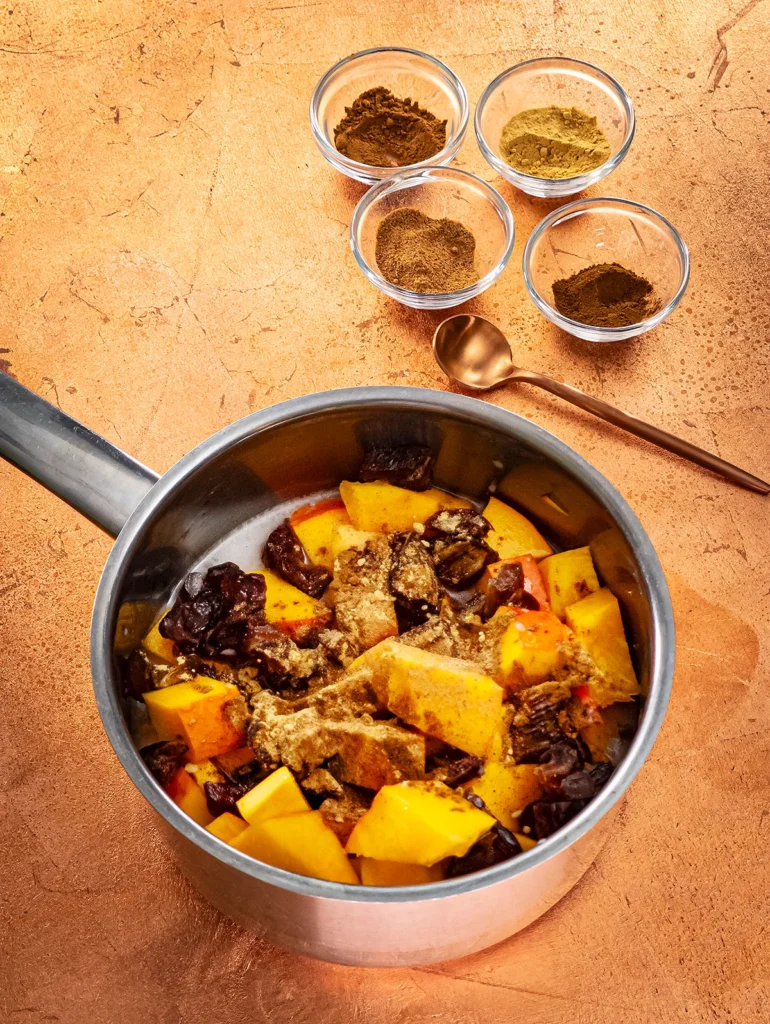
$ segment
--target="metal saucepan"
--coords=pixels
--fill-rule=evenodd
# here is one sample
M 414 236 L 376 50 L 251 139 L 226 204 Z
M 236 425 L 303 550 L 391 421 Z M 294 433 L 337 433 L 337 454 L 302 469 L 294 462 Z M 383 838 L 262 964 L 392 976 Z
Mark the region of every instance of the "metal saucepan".
M 467 955 L 504 939 L 539 917 L 571 888 L 595 858 L 612 823 L 612 811 L 639 770 L 659 730 L 669 697 L 674 663 L 674 625 L 667 585 L 653 547 L 631 508 L 604 477 L 561 441 L 527 420 L 474 399 L 422 389 L 371 387 L 326 392 L 289 401 L 246 417 L 200 444 L 161 478 L 8 377 L 0 373 L 0 453 L 117 538 L 99 584 L 92 620 L 91 663 L 94 690 L 105 731 L 128 775 L 156 811 L 188 879 L 221 911 L 261 936 L 299 953 L 351 965 L 401 966 L 430 963 Z M 141 628 L 164 607 L 176 583 L 212 546 L 248 520 L 283 501 L 331 488 L 356 472 L 365 446 L 427 441 L 437 455 L 436 485 L 478 499 L 491 489 L 533 518 L 556 542 L 569 548 L 590 542 L 598 571 L 621 601 L 645 698 L 639 730 L 624 761 L 595 800 L 558 833 L 515 859 L 472 875 L 421 887 L 357 889 L 283 872 L 226 846 L 187 817 L 154 782 L 137 751 L 128 728 L 129 709 L 121 699 L 115 649 L 131 642 L 132 622 Z

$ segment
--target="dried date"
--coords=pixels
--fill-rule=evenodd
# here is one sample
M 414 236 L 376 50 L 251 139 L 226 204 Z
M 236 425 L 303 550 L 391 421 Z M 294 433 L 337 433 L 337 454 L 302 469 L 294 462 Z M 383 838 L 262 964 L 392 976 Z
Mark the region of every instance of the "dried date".
M 373 448 L 367 451 L 358 476 L 362 482 L 383 481 L 411 490 L 422 491 L 430 488 L 432 480 L 433 460 L 429 447 L 425 445 L 411 445 L 393 448 Z
M 453 858 L 448 865 L 447 877 L 457 877 L 469 874 L 490 867 L 508 860 L 522 852 L 520 844 L 514 835 L 502 826 L 498 824 L 478 840 L 463 857 Z
M 183 741 L 161 741 L 147 746 L 141 749 L 140 754 L 153 776 L 160 785 L 165 788 L 183 765 L 188 748 Z
M 310 563 L 303 548 L 288 520 L 276 528 L 268 537 L 263 550 L 263 559 L 266 566 L 273 570 L 285 580 L 311 597 L 321 597 L 331 579 L 331 575 L 327 569 Z
M 484 539 L 492 527 L 484 517 L 469 509 L 452 509 L 438 511 L 426 521 L 424 536 L 430 544 L 437 577 L 444 585 L 457 587 L 467 585 L 480 574 L 486 564 L 495 560 L 497 555 Z

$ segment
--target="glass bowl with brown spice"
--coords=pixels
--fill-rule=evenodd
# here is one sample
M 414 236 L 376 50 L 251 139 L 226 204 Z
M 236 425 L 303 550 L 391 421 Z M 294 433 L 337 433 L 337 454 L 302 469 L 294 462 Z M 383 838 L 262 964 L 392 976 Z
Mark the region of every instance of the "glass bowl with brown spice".
M 380 47 L 359 52 L 340 61 L 327 71 L 315 87 L 310 104 L 311 129 L 320 152 L 333 167 L 356 180 L 373 184 L 401 169 L 448 164 L 455 158 L 466 133 L 469 117 L 467 92 L 458 77 L 443 63 L 430 55 L 408 48 Z
M 514 220 L 508 204 L 492 186 L 469 172 L 447 167 L 431 167 L 393 175 L 369 190 L 359 202 L 351 221 L 350 240 L 356 261 L 367 279 L 386 295 L 407 306 L 422 309 L 447 309 L 479 295 L 497 280 L 509 260 L 514 245 Z
M 526 287 L 535 305 L 553 323 L 575 337 L 594 342 L 624 341 L 655 328 L 673 312 L 684 294 L 689 280 L 689 253 L 676 227 L 665 216 L 642 204 L 619 198 L 592 198 L 573 202 L 554 211 L 537 225 L 525 246 L 522 266 Z
M 627 93 L 613 77 L 590 63 L 563 57 L 546 57 L 526 61 L 504 71 L 484 91 L 476 107 L 475 132 L 483 156 L 499 174 L 525 193 L 543 198 L 571 196 L 596 183 L 614 170 L 624 158 L 632 142 L 635 124 L 633 105 Z

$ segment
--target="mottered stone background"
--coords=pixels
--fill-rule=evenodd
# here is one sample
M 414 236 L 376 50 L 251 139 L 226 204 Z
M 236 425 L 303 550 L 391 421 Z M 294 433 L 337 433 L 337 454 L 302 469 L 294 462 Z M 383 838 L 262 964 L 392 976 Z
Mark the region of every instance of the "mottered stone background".
M 7 0 L 0 12 L 0 355 L 4 370 L 160 472 L 222 425 L 268 404 L 327 387 L 380 383 L 445 388 L 428 348 L 436 317 L 395 306 L 358 274 L 347 241 L 348 220 L 363 188 L 336 175 L 315 151 L 306 116 L 311 87 L 330 64 L 349 52 L 385 42 L 424 49 L 447 61 L 463 80 L 473 103 L 497 72 L 528 56 L 564 53 L 598 63 L 623 82 L 636 104 L 639 130 L 627 160 L 599 190 L 645 201 L 674 220 L 691 248 L 693 279 L 681 308 L 658 331 L 620 347 L 593 347 L 562 334 L 540 317 L 526 297 L 519 267 L 523 242 L 552 204 L 531 199 L 495 180 L 513 209 L 517 230 L 515 258 L 497 284 L 469 307 L 498 321 L 524 364 L 569 381 L 769 477 L 768 149 L 770 5 L 766 0 L 654 0 L 603 4 L 580 0 L 398 0 L 300 3 L 186 0 Z M 635 782 L 607 846 L 579 886 L 547 916 L 503 945 L 471 959 L 419 970 L 364 971 L 304 961 L 256 940 L 203 903 L 183 880 L 155 830 L 151 811 L 124 776 L 101 730 L 89 684 L 88 631 L 91 602 L 110 539 L 17 472 L 0 464 L 0 682 L 2 686 L 0 1018 L 16 1024 L 217 1024 L 225 1022 L 424 1024 L 762 1022 L 768 1019 L 768 913 L 770 816 L 768 714 L 768 500 L 737 489 L 523 387 L 496 392 L 489 400 L 534 419 L 585 455 L 620 488 L 640 516 L 668 572 L 678 623 L 678 665 L 670 713 L 648 763 Z M 495 181 L 469 135 L 457 164 Z

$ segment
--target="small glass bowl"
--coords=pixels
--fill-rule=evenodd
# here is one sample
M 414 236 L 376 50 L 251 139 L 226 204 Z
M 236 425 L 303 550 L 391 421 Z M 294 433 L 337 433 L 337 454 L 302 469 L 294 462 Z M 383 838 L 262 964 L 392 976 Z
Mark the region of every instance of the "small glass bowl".
M 634 135 L 635 117 L 631 99 L 619 83 L 607 73 L 589 63 L 569 58 L 548 57 L 533 59 L 516 65 L 500 74 L 485 90 L 476 107 L 475 130 L 479 146 L 484 157 L 499 174 L 525 193 L 542 198 L 565 197 L 576 193 L 598 182 L 612 172 L 626 156 Z M 506 162 L 500 154 L 500 140 L 503 128 L 512 116 L 522 111 L 552 105 L 563 107 L 576 107 L 596 117 L 610 144 L 611 156 L 605 163 L 587 173 L 571 177 L 551 179 L 523 173 Z
M 653 329 L 669 316 L 682 299 L 689 280 L 689 256 L 687 248 L 678 231 L 664 216 L 647 206 L 619 198 L 594 198 L 575 201 L 556 210 L 540 222 L 531 235 L 524 249 L 522 265 L 524 280 L 530 296 L 537 307 L 549 320 L 573 336 L 592 342 L 612 342 L 625 340 Z M 583 324 L 563 316 L 553 306 L 552 283 L 591 265 L 615 262 L 647 279 L 652 285 L 660 307 L 653 315 L 636 324 L 616 327 L 600 327 Z
M 514 220 L 508 204 L 491 185 L 469 172 L 447 167 L 428 167 L 391 176 L 369 190 L 359 202 L 354 212 L 350 228 L 350 243 L 358 265 L 369 281 L 389 297 L 412 308 L 434 310 L 453 307 L 482 293 L 496 281 L 509 261 L 514 243 Z M 447 218 L 459 221 L 473 233 L 476 242 L 475 257 L 480 279 L 465 288 L 450 293 L 424 293 L 408 290 L 386 280 L 377 269 L 375 253 L 378 226 L 385 216 L 402 207 L 412 207 L 433 218 Z
M 444 64 L 435 58 L 416 50 L 392 47 L 380 47 L 359 52 L 340 61 L 323 76 L 315 87 L 310 104 L 310 121 L 316 143 L 321 153 L 333 167 L 352 178 L 368 184 L 374 184 L 396 172 L 428 166 L 445 165 L 454 160 L 465 136 L 469 117 L 468 95 L 459 78 Z M 345 110 L 363 91 L 383 85 L 400 98 L 410 97 L 446 123 L 446 146 L 429 159 L 412 165 L 376 167 L 351 160 L 336 149 L 333 130 L 345 115 Z

